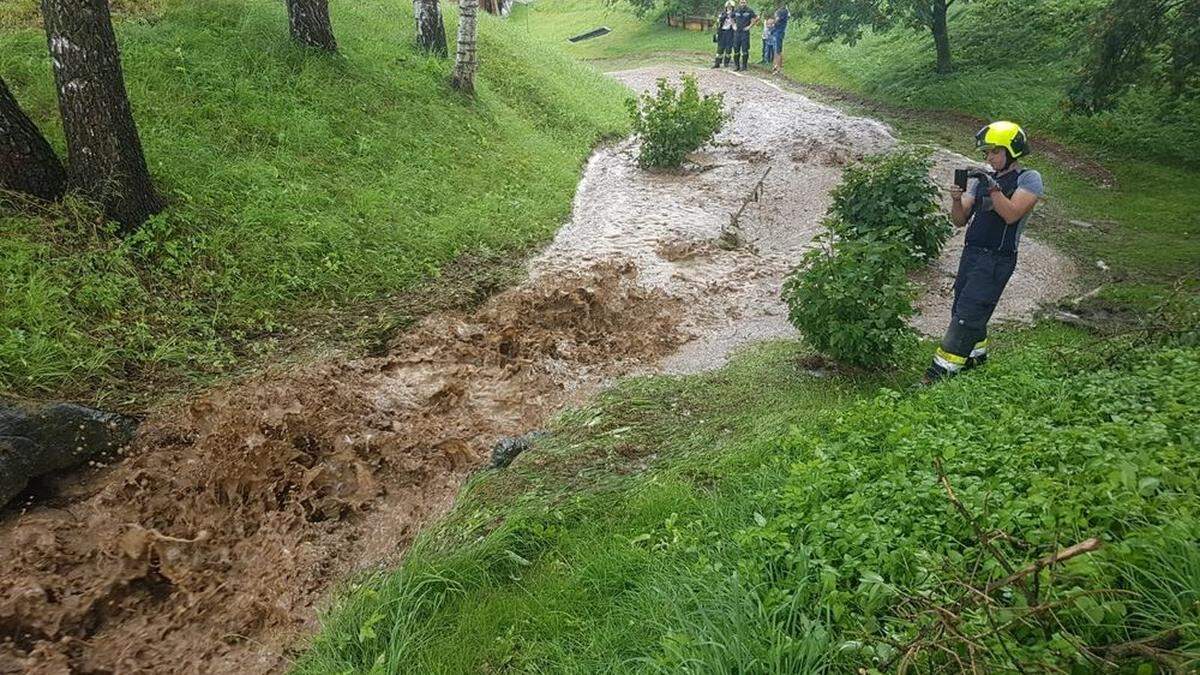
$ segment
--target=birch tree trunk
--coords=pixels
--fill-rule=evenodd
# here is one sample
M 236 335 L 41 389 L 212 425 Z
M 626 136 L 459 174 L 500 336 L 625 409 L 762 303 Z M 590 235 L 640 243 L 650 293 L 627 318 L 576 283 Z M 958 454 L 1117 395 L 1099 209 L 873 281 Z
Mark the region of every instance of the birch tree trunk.
M 449 54 L 443 21 L 438 0 L 414 0 L 413 4 L 416 27 L 416 39 L 418 47 L 424 51 L 444 58 Z
M 161 210 L 163 205 L 152 185 L 128 99 L 107 0 L 42 0 L 41 9 L 54 69 L 60 111 L 67 144 L 69 185 L 103 205 L 106 215 L 130 230 Z
M 331 51 L 337 51 L 337 45 L 332 30 L 328 7 L 328 0 L 287 0 L 287 5 L 291 35 L 294 40 L 305 46 Z
M 477 65 L 476 56 L 476 24 L 478 0 L 459 0 L 459 13 L 460 17 L 457 38 L 457 47 L 456 60 L 452 77 L 452 86 L 456 89 L 470 95 L 474 95 L 474 77 Z
M 45 200 L 54 200 L 61 196 L 65 189 L 66 175 L 62 165 L 51 147 L 34 124 L 22 111 L 2 78 L 0 78 L 0 189 L 29 194 Z

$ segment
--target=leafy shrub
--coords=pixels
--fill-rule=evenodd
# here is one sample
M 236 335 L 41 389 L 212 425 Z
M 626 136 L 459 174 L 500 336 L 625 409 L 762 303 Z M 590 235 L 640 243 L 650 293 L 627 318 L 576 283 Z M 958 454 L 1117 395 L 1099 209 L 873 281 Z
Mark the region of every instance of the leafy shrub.
M 914 313 L 912 302 L 916 292 L 906 276 L 905 253 L 901 246 L 873 239 L 841 240 L 834 250 L 819 248 L 806 253 L 801 264 L 786 280 L 783 289 L 783 298 L 789 307 L 789 321 L 802 332 L 813 347 L 841 362 L 860 367 L 879 367 L 890 365 L 911 333 L 905 320 Z
M 832 192 L 833 203 L 829 212 L 831 228 L 842 239 L 876 238 L 905 245 L 913 257 L 909 263 L 918 264 L 936 257 L 952 230 L 948 219 L 937 202 L 938 190 L 928 176 L 931 165 L 928 153 L 912 149 L 870 157 L 860 164 L 849 167 L 844 171 L 841 184 Z
M 634 132 L 642 138 L 642 144 L 638 161 L 643 168 L 663 168 L 680 166 L 685 156 L 710 141 L 721 127 L 726 117 L 722 93 L 701 96 L 694 75 L 683 75 L 681 89 L 677 91 L 669 86 L 665 78 L 658 79 L 656 94 L 643 93 L 640 97 L 627 99 L 627 106 L 632 119 Z
M 938 206 L 936 186 L 928 179 L 929 154 L 910 149 L 869 158 L 844 170 L 842 183 L 833 191 L 833 202 L 825 218 L 832 247 L 808 252 L 783 285 L 783 298 L 789 307 L 789 319 L 815 349 L 851 366 L 879 368 L 891 364 L 903 344 L 911 337 L 905 320 L 916 312 L 911 304 L 916 291 L 906 277 L 906 271 L 935 257 L 951 232 L 949 221 Z

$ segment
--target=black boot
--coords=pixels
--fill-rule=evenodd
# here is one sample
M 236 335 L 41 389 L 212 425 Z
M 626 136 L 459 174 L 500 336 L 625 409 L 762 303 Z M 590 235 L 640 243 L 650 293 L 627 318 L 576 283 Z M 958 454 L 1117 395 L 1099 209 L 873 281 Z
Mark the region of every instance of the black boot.
M 720 55 L 717 55 L 712 66 L 712 68 L 720 68 L 721 66 L 721 60 L 722 60 Z
M 741 54 L 735 53 L 733 58 L 734 60 L 734 71 L 742 71 L 741 62 Z
M 723 62 L 724 67 L 729 67 L 730 63 L 730 58 L 731 58 L 729 54 L 725 54 Z
M 749 56 L 748 53 L 744 52 L 741 54 L 740 65 L 739 70 L 743 71 L 747 70 L 748 66 L 748 60 Z

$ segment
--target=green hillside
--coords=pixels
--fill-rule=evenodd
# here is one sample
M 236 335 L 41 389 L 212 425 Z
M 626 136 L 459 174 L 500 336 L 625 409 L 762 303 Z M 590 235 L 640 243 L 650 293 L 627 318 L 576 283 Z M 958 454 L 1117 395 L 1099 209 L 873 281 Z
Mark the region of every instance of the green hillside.
M 455 265 L 455 277 L 468 295 L 513 267 L 513 257 L 548 237 L 568 214 L 581 164 L 597 140 L 625 130 L 621 87 L 529 39 L 517 26 L 485 16 L 480 21 L 481 64 L 477 101 L 466 100 L 448 88 L 449 61 L 424 58 L 411 47 L 411 4 L 334 2 L 331 12 L 341 53 L 327 57 L 292 45 L 283 4 L 261 0 L 220 0 L 201 3 L 173 3 L 149 15 L 135 14 L 117 25 L 127 85 L 152 175 L 171 206 L 128 239 L 111 237 L 83 206 L 70 202 L 35 216 L 0 211 L 0 393 L 73 395 L 90 400 L 200 379 L 262 360 L 257 355 L 287 348 L 386 332 L 399 319 L 377 308 Z M 32 26 L 0 33 L 0 74 L 61 154 L 63 145 L 44 34 Z M 6 16 L 19 16 L 25 3 L 4 3 Z M 455 13 L 447 11 L 447 31 L 453 37 Z

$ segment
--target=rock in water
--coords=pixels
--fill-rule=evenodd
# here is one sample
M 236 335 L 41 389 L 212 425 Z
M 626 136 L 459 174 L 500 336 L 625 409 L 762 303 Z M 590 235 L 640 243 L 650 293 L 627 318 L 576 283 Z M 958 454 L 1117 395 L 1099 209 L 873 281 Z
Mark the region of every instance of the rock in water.
M 531 447 L 533 441 L 546 435 L 544 431 L 534 431 L 521 436 L 501 438 L 492 448 L 490 455 L 489 469 L 507 468 L 517 456 Z
M 0 401 L 0 508 L 24 490 L 30 480 L 38 476 L 75 467 L 129 443 L 138 423 L 129 417 L 68 403 L 51 404 L 38 409 L 23 408 Z

